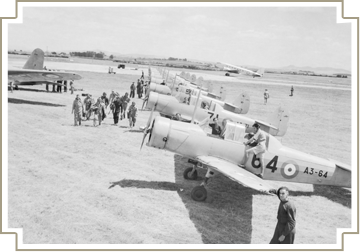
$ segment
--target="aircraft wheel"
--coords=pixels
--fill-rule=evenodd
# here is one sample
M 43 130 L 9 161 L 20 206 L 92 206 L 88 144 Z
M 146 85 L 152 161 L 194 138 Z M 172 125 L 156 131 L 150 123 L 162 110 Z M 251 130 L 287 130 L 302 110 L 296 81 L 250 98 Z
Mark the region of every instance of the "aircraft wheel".
M 191 192 L 191 198 L 196 201 L 205 201 L 205 200 L 207 197 L 207 191 L 204 186 L 196 186 L 196 188 L 195 186 Z
M 192 167 L 187 167 L 189 168 L 186 168 L 183 174 L 183 177 L 188 180 L 196 180 L 198 176 L 197 170 L 195 170 L 191 175 L 191 173 L 193 169 Z

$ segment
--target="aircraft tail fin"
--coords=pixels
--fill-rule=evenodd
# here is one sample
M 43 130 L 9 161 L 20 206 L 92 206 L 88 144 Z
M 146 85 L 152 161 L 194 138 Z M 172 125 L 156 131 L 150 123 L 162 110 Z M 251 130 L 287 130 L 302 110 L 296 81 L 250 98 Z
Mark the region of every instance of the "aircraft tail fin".
M 236 98 L 232 104 L 234 107 L 234 108 L 233 112 L 239 114 L 244 114 L 248 113 L 250 105 L 250 99 L 249 95 L 245 92 L 243 92 Z M 225 109 L 226 109 L 225 105 L 224 108 Z
M 44 64 L 44 52 L 40 49 L 38 48 L 34 50 L 25 64 L 23 68 L 24 69 L 42 70 L 43 70 Z
M 220 88 L 219 97 L 220 95 L 220 100 L 223 101 L 225 100 L 226 96 L 226 90 L 224 86 L 221 86 Z
M 289 113 L 287 109 L 286 109 L 284 105 L 280 105 L 273 114 L 270 115 L 267 120 L 267 123 L 274 127 L 275 128 L 270 128 L 271 133 L 270 131 L 269 133 L 275 136 L 284 136 L 287 130 L 288 126 L 289 117 Z
M 266 69 L 263 68 L 259 69 L 256 73 L 260 74 L 262 77 L 263 75 L 265 71 L 265 70 Z

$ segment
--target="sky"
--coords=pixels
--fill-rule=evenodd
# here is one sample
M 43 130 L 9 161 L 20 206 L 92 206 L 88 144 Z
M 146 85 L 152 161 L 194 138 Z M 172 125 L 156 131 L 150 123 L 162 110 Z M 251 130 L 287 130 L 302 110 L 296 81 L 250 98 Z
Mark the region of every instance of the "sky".
M 76 51 L 98 51 L 113 52 L 119 54 L 136 54 L 193 59 L 212 62 L 224 62 L 235 65 L 274 68 L 292 65 L 299 67 L 329 67 L 351 70 L 351 23 L 336 23 L 336 7 L 142 7 L 23 7 L 23 24 L 8 24 L 8 46 L 10 50 L 24 50 L 31 51 L 37 47 L 49 52 Z

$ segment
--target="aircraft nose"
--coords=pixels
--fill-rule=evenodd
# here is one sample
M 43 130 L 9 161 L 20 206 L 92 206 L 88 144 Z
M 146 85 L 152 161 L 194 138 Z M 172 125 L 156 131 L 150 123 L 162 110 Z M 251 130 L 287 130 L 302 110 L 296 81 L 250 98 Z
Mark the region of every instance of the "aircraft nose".
M 148 101 L 146 107 L 146 108 L 150 109 L 154 107 L 158 100 L 159 94 L 155 92 L 150 92 L 148 99 Z
M 168 137 L 170 129 L 170 121 L 169 119 L 158 116 L 154 119 L 153 126 L 149 137 L 149 141 L 147 145 L 148 146 L 157 148 L 162 149 L 164 148 L 168 140 Z

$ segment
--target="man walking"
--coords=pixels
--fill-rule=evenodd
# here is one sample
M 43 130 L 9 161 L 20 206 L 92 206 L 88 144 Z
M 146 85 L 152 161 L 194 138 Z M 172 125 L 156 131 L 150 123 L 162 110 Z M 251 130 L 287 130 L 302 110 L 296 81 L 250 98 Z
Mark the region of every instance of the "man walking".
M 278 198 L 280 199 L 280 203 L 278 209 L 277 218 L 278 220 L 273 237 L 270 242 L 270 244 L 293 244 L 295 239 L 296 211 L 295 205 L 288 199 L 289 191 L 287 187 L 280 187 L 277 192 Z
M 119 114 L 121 110 L 121 100 L 119 96 L 116 96 L 116 97 L 113 102 L 110 106 L 111 111 L 112 109 L 113 114 L 114 124 L 117 125 L 118 123 L 119 118 Z
M 128 115 L 130 128 L 134 127 L 136 122 L 137 112 L 136 103 L 134 102 L 132 102 L 132 104 L 129 108 Z
M 75 100 L 73 102 L 72 110 L 72 114 L 74 114 L 74 126 L 78 126 L 77 123 L 78 121 L 80 126 L 81 124 L 81 117 L 83 109 L 83 105 L 81 100 L 79 96 L 79 94 L 77 94 Z

